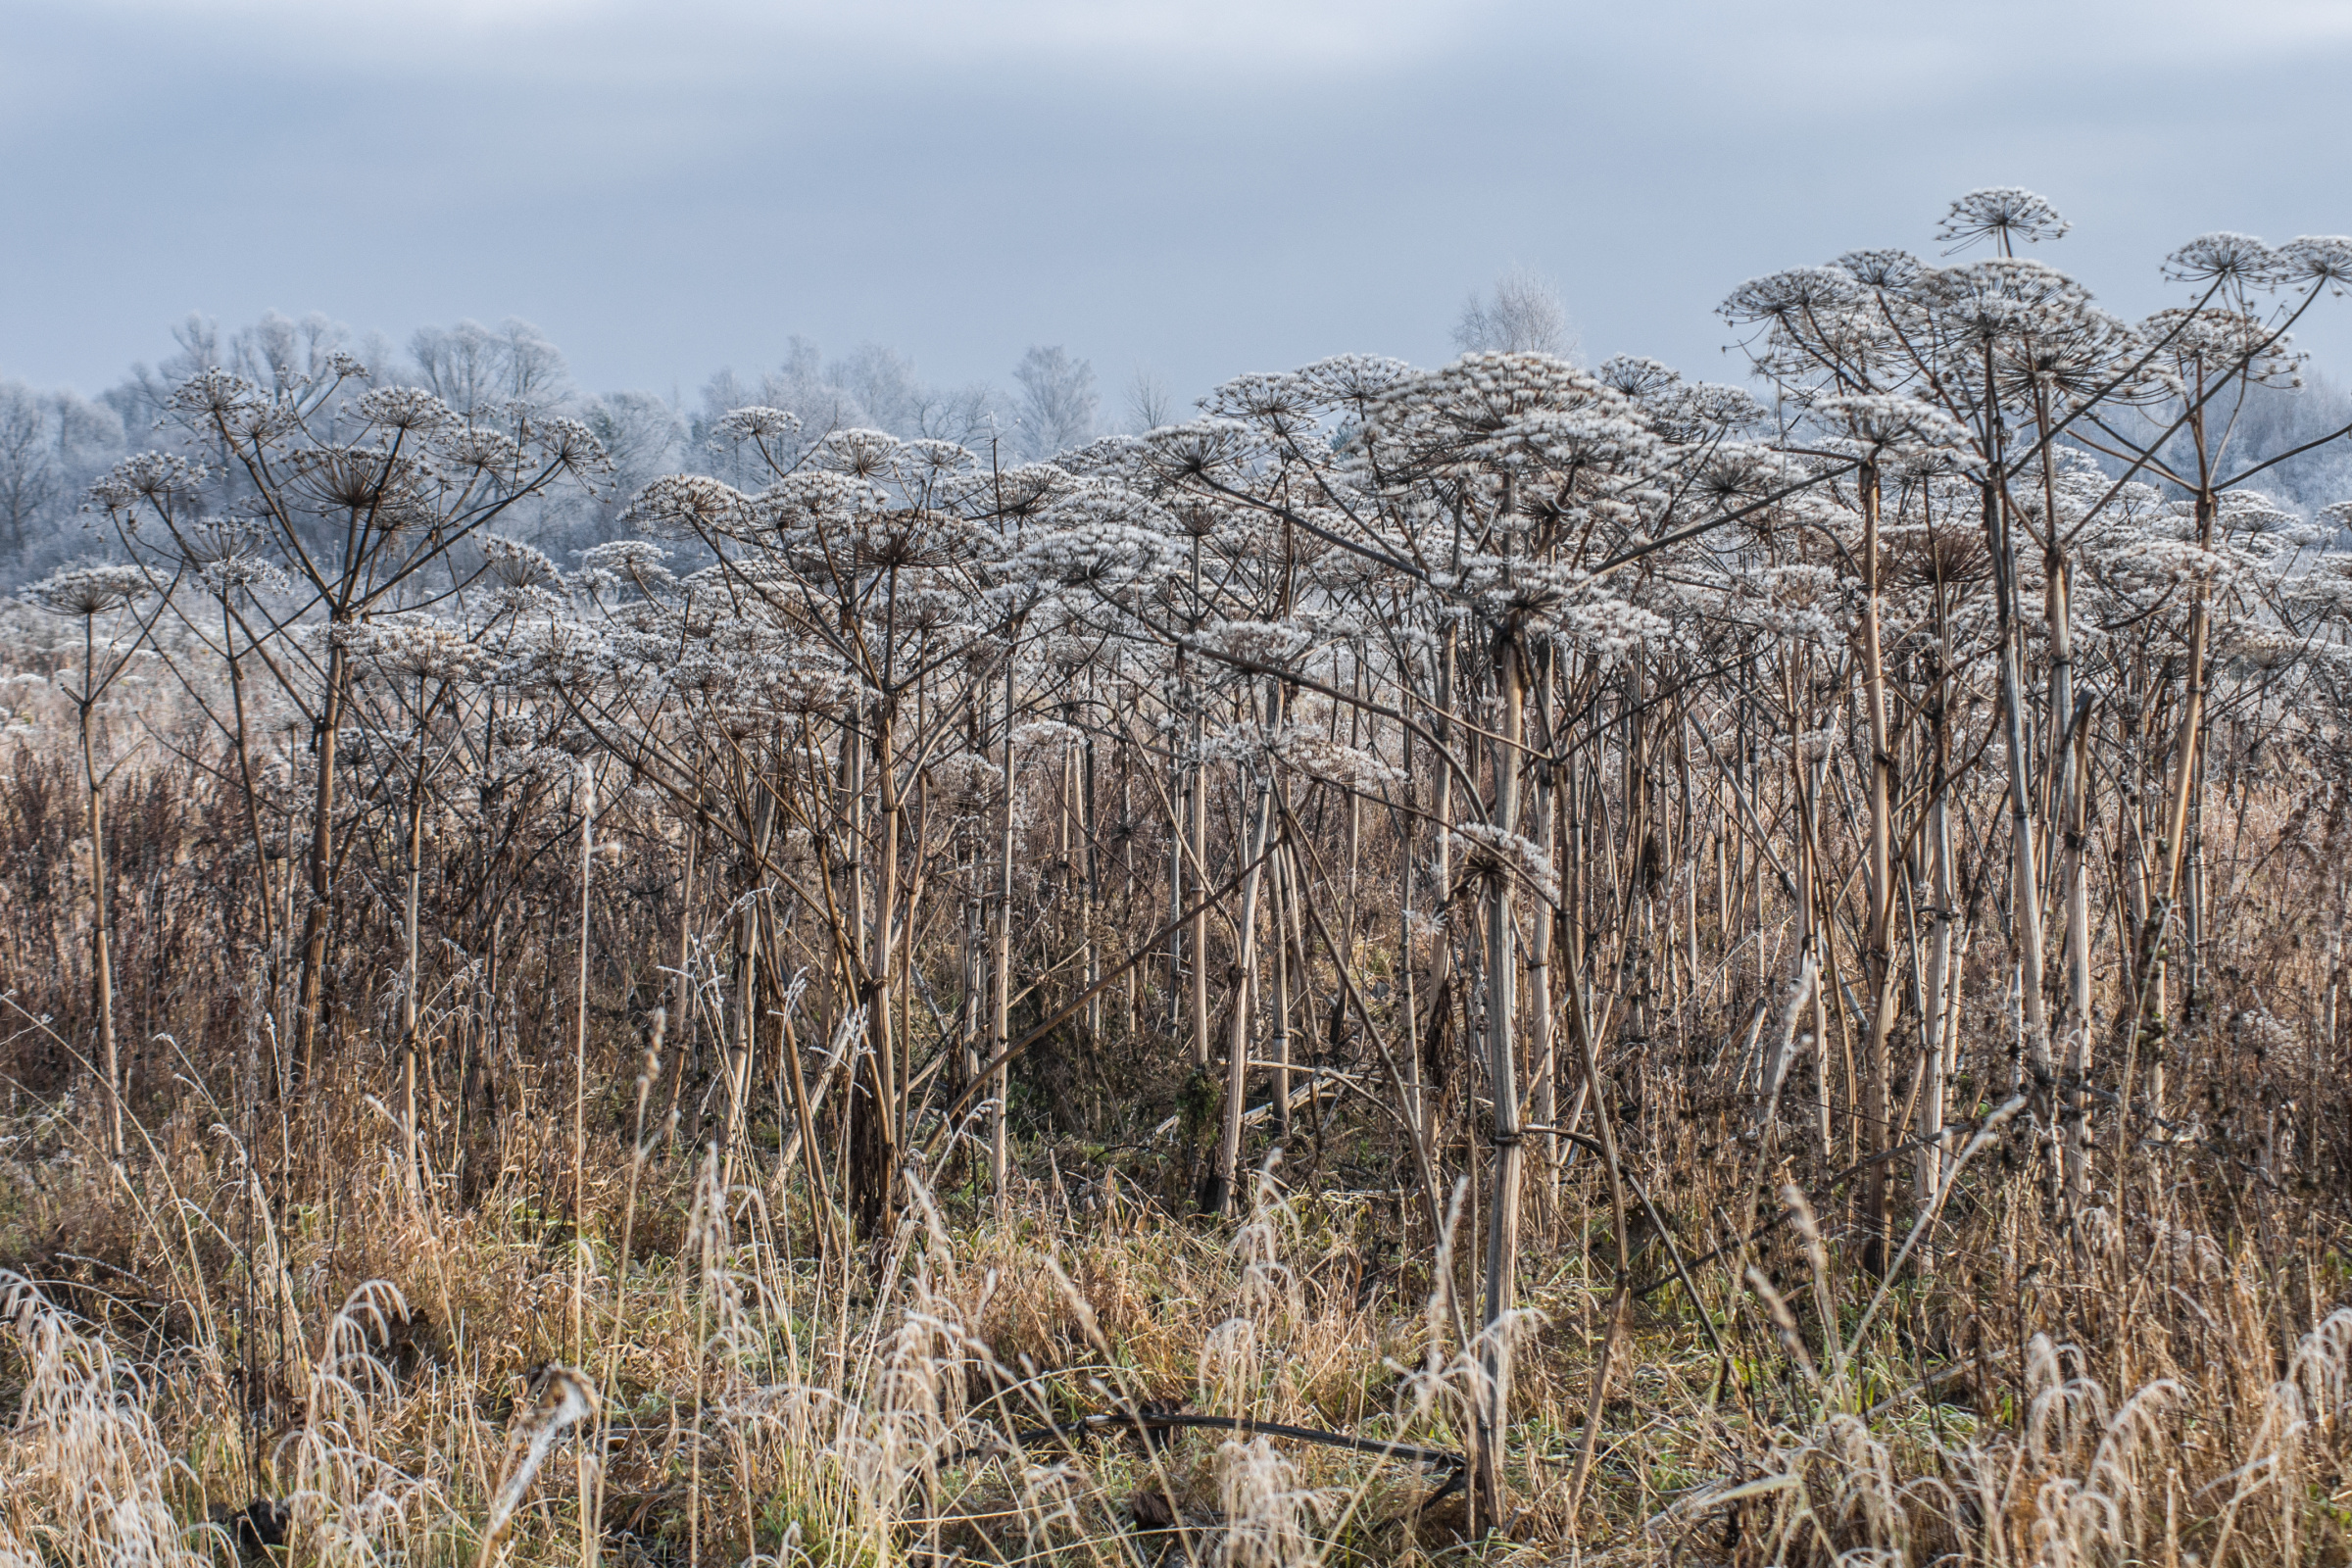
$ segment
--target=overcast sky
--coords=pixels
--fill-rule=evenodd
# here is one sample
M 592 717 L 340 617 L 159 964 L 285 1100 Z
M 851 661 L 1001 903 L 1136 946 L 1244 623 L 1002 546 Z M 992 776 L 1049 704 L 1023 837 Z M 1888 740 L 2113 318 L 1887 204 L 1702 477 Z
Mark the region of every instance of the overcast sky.
M 2025 184 L 2051 198 L 2077 228 L 2040 252 L 2133 317 L 2165 301 L 2157 260 L 2199 231 L 2352 232 L 2352 3 L 2342 0 L 1985 0 L 1947 6 L 1829 0 L 0 0 L 0 375 L 92 391 L 172 349 L 168 328 L 192 309 L 237 326 L 265 311 L 317 312 L 401 339 L 416 324 L 524 317 L 560 344 L 586 388 L 693 392 L 716 367 L 757 372 L 802 332 L 836 353 L 872 339 L 907 352 L 931 380 L 1004 379 L 1027 344 L 1059 342 L 1095 363 L 1110 405 L 1139 367 L 1189 398 L 1226 376 L 1356 349 L 1439 362 L 1465 296 L 1516 263 L 1555 281 L 1590 358 L 1643 351 L 1714 379 L 1735 375 L 1712 306 L 1745 276 L 1873 244 L 1922 250 L 1948 199 L 1977 185 Z M 2352 365 L 2352 299 L 2304 336 L 2326 368 Z

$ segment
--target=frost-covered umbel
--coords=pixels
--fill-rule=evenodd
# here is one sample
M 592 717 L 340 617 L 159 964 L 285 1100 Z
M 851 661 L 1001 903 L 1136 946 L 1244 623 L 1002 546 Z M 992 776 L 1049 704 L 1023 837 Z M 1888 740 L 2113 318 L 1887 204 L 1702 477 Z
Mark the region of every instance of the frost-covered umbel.
M 125 608 L 151 596 L 153 590 L 145 573 L 135 566 L 102 564 L 64 568 L 23 590 L 23 597 L 57 614 L 85 619 Z

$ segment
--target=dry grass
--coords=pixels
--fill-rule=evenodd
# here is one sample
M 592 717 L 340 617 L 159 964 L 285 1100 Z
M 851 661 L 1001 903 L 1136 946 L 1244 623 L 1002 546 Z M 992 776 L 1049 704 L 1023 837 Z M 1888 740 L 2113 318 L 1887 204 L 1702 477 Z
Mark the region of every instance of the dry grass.
M 237 1508 L 276 1502 L 297 1560 L 576 1562 L 589 1548 L 624 1561 L 1132 1561 L 1168 1544 L 1135 1524 L 1140 1492 L 1172 1497 L 1176 1546 L 1201 1562 L 1402 1562 L 1451 1553 L 1459 1515 L 1406 1468 L 1316 1446 L 1189 1433 L 1147 1454 L 1130 1439 L 1003 1442 L 1129 1399 L 1443 1446 L 1458 1445 L 1473 1372 L 1446 1355 L 1425 1271 L 1367 1268 L 1392 1221 L 1387 1204 L 1262 1184 L 1249 1221 L 1222 1231 L 1129 1204 L 1071 1210 L 1034 1182 L 1004 1218 L 928 1193 L 885 1245 L 832 1262 L 813 1256 L 798 1191 L 756 1170 L 722 1192 L 713 1160 L 683 1150 L 649 1162 L 639 1233 L 678 1238 L 618 1267 L 619 1188 L 598 1189 L 578 1231 L 546 1219 L 527 1176 L 510 1174 L 464 1212 L 405 1196 L 391 1126 L 348 1092 L 303 1129 L 348 1181 L 299 1183 L 269 1172 L 194 1095 L 151 1133 L 154 1152 L 133 1171 L 112 1172 L 56 1122 L 10 1165 L 8 1246 L 41 1280 L 8 1277 L 6 1380 L 18 1412 L 0 1442 L 0 1547 L 25 1563 L 179 1562 L 231 1550 Z M 1815 1276 L 1801 1245 L 1776 1255 L 1779 1298 L 1701 1286 L 1736 1345 L 1727 1381 L 1678 1289 L 1640 1310 L 1634 1370 L 1607 1407 L 1594 1485 L 1578 1519 L 1563 1496 L 1608 1282 L 1588 1275 L 1572 1239 L 1592 1223 L 1574 1179 L 1534 1256 L 1509 1471 L 1524 1516 L 1485 1556 L 1547 1558 L 1574 1544 L 1616 1560 L 2059 1563 L 2344 1561 L 2343 1423 L 2352 1324 L 2334 1252 L 2265 1253 L 2259 1232 L 2223 1243 L 2189 1192 L 2148 1195 L 2160 1218 L 2046 1235 L 2022 1180 L 1990 1182 L 1849 1351 L 1821 1319 L 1825 1301 L 1850 1335 L 1863 1301 L 1834 1263 Z M 583 1543 L 580 1500 L 602 1489 L 602 1535 Z M 626 1146 L 606 1138 L 599 1168 L 620 1167 Z

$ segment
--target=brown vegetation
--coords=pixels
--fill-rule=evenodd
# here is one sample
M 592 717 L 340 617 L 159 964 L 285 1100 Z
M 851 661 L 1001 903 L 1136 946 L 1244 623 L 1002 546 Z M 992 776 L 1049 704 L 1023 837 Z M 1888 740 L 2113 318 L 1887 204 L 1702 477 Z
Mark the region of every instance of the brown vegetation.
M 650 486 L 632 515 L 705 565 L 681 576 L 649 542 L 601 548 L 574 578 L 483 525 L 598 464 L 564 428 L 485 432 L 416 394 L 192 382 L 179 407 L 219 469 L 128 466 L 99 494 L 143 580 L 55 579 L 11 627 L 0 869 L 8 1154 L 0 1169 L 0 1559 L 91 1565 L 288 1549 L 301 1562 L 1503 1561 L 2337 1564 L 2352 1556 L 2342 935 L 2352 845 L 2352 574 L 2227 466 L 2228 399 L 2282 365 L 2281 331 L 2329 279 L 2332 251 L 2183 250 L 2197 312 L 2127 329 L 2005 249 L 2037 210 L 2000 191 L 1956 206 L 2005 256 L 1936 270 L 1873 252 L 1735 294 L 1782 416 L 1647 364 L 1476 353 L 1440 372 L 1352 359 L 1221 388 L 1207 420 L 1025 466 L 742 410 L 733 433 L 777 469 L 758 496 L 691 475 Z

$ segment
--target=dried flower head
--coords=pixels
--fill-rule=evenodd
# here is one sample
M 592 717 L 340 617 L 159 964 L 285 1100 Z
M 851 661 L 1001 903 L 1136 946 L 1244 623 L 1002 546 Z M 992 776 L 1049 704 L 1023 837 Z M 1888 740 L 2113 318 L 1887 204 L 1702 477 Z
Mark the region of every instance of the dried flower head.
M 145 573 L 135 566 L 117 564 L 93 564 L 62 568 L 22 591 L 23 599 L 56 614 L 84 619 L 131 606 L 154 593 Z
M 1993 238 L 2006 251 L 2019 238 L 2031 243 L 2061 237 L 2072 227 L 2046 199 L 2021 187 L 1993 187 L 1972 191 L 1953 202 L 1938 226 L 1936 237 L 1957 251 L 1981 239 Z

